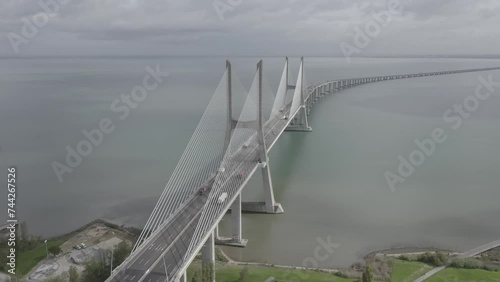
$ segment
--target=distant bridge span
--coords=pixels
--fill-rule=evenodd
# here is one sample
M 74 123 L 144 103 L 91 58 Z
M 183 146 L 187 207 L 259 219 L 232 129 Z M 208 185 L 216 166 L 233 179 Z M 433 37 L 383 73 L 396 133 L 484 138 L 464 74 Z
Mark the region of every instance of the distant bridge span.
M 263 75 L 262 60 L 257 66 L 257 72 L 243 108 L 238 118 L 235 118 L 232 99 L 234 86 L 232 76 L 231 64 L 227 61 L 224 75 L 184 153 L 160 197 L 135 246 L 132 253 L 113 273 L 107 281 L 125 282 L 186 281 L 186 269 L 201 250 L 203 266 L 211 265 L 215 262 L 214 243 L 240 247 L 246 246 L 246 240 L 242 238 L 241 221 L 241 211 L 278 214 L 283 212 L 281 205 L 275 201 L 269 165 L 268 153 L 284 131 L 311 131 L 308 121 L 308 116 L 313 106 L 323 97 L 349 87 L 390 80 L 493 70 L 498 70 L 498 67 L 367 77 L 334 80 L 317 83 L 308 87 L 304 85 L 304 62 L 302 57 L 300 65 L 299 74 L 295 85 L 290 85 L 289 81 L 287 57 L 279 87 L 270 110 L 266 111 L 266 94 L 262 83 Z M 242 203 L 241 192 L 253 174 L 258 168 L 262 171 L 264 187 L 264 200 L 260 202 Z M 231 209 L 232 238 L 221 238 L 218 233 L 218 224 L 229 209 Z M 293 90 L 293 95 L 289 97 L 288 92 Z

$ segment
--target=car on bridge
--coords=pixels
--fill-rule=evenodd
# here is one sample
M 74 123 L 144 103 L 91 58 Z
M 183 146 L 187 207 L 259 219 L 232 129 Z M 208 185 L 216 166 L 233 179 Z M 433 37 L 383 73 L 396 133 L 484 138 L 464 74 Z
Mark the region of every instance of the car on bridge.
M 198 190 L 198 194 L 201 195 L 202 195 L 206 192 L 207 188 L 207 186 L 205 186 L 203 187 Z
M 235 176 L 239 179 L 243 179 L 245 176 L 245 172 L 241 171 Z
M 219 197 L 217 201 L 218 204 L 221 204 L 225 202 L 227 198 L 228 194 L 225 192 L 223 193 L 219 196 Z

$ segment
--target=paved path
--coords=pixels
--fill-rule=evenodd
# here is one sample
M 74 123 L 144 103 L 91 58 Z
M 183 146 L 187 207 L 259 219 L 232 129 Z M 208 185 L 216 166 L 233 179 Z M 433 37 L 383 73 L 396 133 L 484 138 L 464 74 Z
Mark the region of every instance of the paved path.
M 479 254 L 495 248 L 500 246 L 500 240 L 496 240 L 496 241 L 491 242 L 463 253 L 458 255 L 457 258 L 467 258 L 475 256 Z M 415 280 L 413 281 L 416 282 L 420 282 L 424 281 L 438 272 L 442 270 L 451 264 L 450 260 L 445 266 L 437 267 L 431 270 Z

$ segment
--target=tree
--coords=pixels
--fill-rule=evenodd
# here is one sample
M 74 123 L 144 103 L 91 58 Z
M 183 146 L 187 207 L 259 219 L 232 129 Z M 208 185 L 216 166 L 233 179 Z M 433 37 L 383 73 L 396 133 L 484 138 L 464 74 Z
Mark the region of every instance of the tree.
M 214 279 L 214 265 L 211 263 L 209 263 L 202 267 L 202 282 L 212 282 Z
M 68 273 L 69 275 L 69 282 L 78 282 L 80 277 L 78 270 L 74 266 L 70 266 Z
M 372 282 L 373 280 L 373 270 L 371 266 L 372 265 L 368 265 L 363 273 L 362 278 L 362 282 Z
M 240 280 L 238 281 L 243 282 L 249 282 L 249 271 L 247 267 L 244 267 L 240 272 Z
M 102 260 L 101 260 L 94 259 L 86 263 L 84 271 L 82 274 L 82 281 L 87 282 L 102 282 L 106 280 L 106 278 L 108 278 L 110 274 L 109 265 L 108 265 Z
M 124 241 L 123 241 L 119 243 L 114 251 L 113 266 L 115 268 L 119 265 L 127 258 L 131 251 L 131 247 Z
M 192 280 L 191 278 L 191 282 L 201 282 L 201 278 L 200 277 L 201 275 L 199 270 L 197 269 L 193 275 Z
M 60 247 L 58 246 L 50 246 L 52 247 L 48 248 L 48 250 L 51 254 L 56 255 L 60 254 L 62 251 Z

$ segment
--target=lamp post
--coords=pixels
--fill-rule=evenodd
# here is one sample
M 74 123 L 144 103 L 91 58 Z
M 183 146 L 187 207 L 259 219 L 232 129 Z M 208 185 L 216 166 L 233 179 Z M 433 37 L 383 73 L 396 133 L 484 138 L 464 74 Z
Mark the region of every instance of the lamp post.
M 48 259 L 48 251 L 47 240 L 45 240 L 44 243 L 45 243 L 46 251 L 46 256 Z
M 115 246 L 114 245 L 112 248 L 110 262 L 111 260 L 110 267 L 110 276 L 112 275 L 113 267 L 114 250 Z M 116 233 L 112 232 L 113 235 Z

